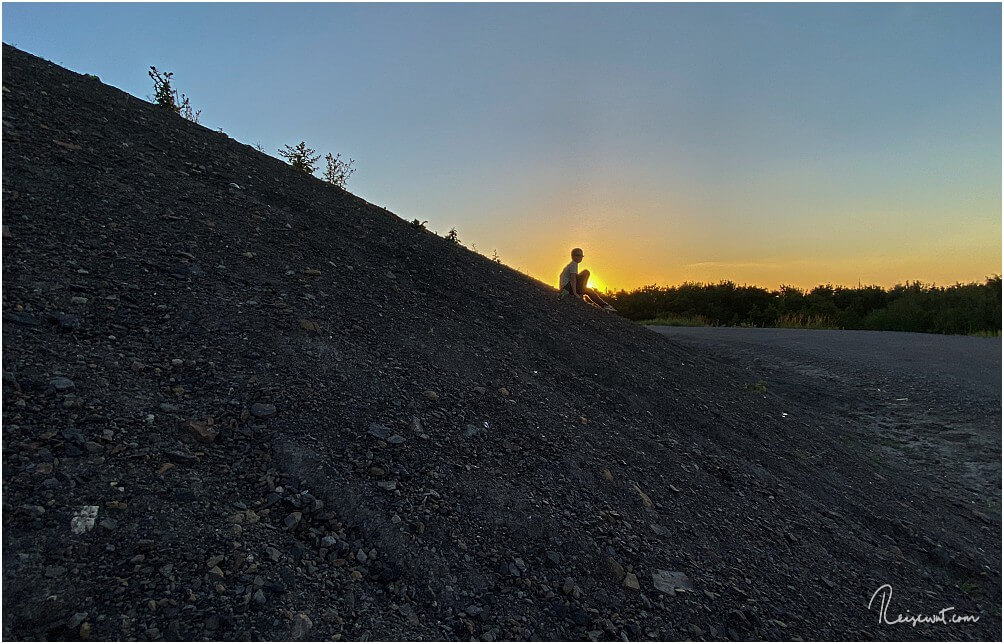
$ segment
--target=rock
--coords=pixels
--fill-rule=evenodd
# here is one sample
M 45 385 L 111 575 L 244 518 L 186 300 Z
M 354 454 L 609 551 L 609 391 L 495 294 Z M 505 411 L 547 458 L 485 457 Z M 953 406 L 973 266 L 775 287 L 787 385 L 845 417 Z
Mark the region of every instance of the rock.
M 561 559 L 560 554 L 554 551 L 549 550 L 545 552 L 545 558 L 547 563 L 552 566 L 559 566 Z
M 669 530 L 662 526 L 657 524 L 650 524 L 650 529 L 656 534 L 663 537 L 670 537 L 672 533 Z
M 308 268 L 303 271 L 304 276 L 305 275 L 312 276 L 320 276 L 322 272 L 318 269 L 314 268 Z
M 398 434 L 394 434 L 387 438 L 387 442 L 394 445 L 398 445 L 402 444 L 406 442 L 406 438 Z
M 285 517 L 284 522 L 288 529 L 293 529 L 301 520 L 302 516 L 301 512 L 295 511 L 297 512 L 292 512 Z
M 376 466 L 372 466 L 369 470 L 370 475 L 377 478 L 381 478 L 386 475 L 386 471 L 382 467 Z
M 438 401 L 439 397 L 438 393 L 432 390 L 425 390 L 424 395 L 428 400 L 433 401 Z
M 170 403 L 162 403 L 158 406 L 160 410 L 166 413 L 177 413 L 180 409 L 178 406 Z
M 626 573 L 623 581 L 623 585 L 627 588 L 634 590 L 640 590 L 640 586 L 639 581 L 637 577 L 634 573 Z
M 6 225 L 2 225 L 2 238 L 5 239 L 11 239 L 12 235 L 8 226 Z
M 35 519 L 39 518 L 44 515 L 46 511 L 44 507 L 37 505 L 22 505 L 21 509 L 27 513 L 30 517 Z
M 652 573 L 653 585 L 659 591 L 669 595 L 675 595 L 678 589 L 692 592 L 694 588 L 690 579 L 685 573 L 676 571 L 657 570 Z
M 646 509 L 651 509 L 655 507 L 649 496 L 636 484 L 633 485 L 638 494 L 641 500 L 643 505 Z
M 614 477 L 609 468 L 605 468 L 602 473 L 603 479 L 609 482 L 614 482 Z
M 337 538 L 329 535 L 327 535 L 321 539 L 320 545 L 324 548 L 332 548 L 337 542 Z
M 68 378 L 60 376 L 50 379 L 49 384 L 57 393 L 67 393 L 75 390 L 75 383 Z
M 191 463 L 199 461 L 198 457 L 186 451 L 176 450 L 166 450 L 165 455 L 171 460 L 180 463 Z
M 299 319 L 298 321 L 299 327 L 303 330 L 316 335 L 320 335 L 320 327 L 317 322 L 309 319 Z
M 228 187 L 235 190 L 241 190 L 241 188 L 238 183 L 232 182 L 228 184 Z
M 465 611 L 468 616 L 475 618 L 479 617 L 483 614 L 484 610 L 483 608 L 477 605 L 472 604 L 466 607 Z
M 281 554 L 279 550 L 272 546 L 267 546 L 265 549 L 268 556 L 273 562 L 277 562 L 281 559 Z
M 742 631 L 750 629 L 751 625 L 748 619 L 744 613 L 736 608 L 728 612 L 726 616 L 726 623 L 733 628 Z
M 619 583 L 624 579 L 626 573 L 623 567 L 614 559 L 608 556 L 605 560 L 604 564 L 607 571 L 614 580 Z
M 218 430 L 214 427 L 202 421 L 192 420 L 186 423 L 186 427 L 195 438 L 199 442 L 207 444 L 213 443 L 218 435 Z
M 93 529 L 98 515 L 99 507 L 94 505 L 84 506 L 79 508 L 71 520 L 71 531 L 75 534 L 82 534 Z
M 66 626 L 71 629 L 76 629 L 85 621 L 88 616 L 88 612 L 78 612 L 66 619 Z
M 79 446 L 83 446 L 86 442 L 84 437 L 80 430 L 74 427 L 70 427 L 62 431 L 62 435 L 66 442 Z
M 566 577 L 566 578 L 562 586 L 562 592 L 567 595 L 572 595 L 576 587 L 574 580 L 570 577 Z
M 80 316 L 59 312 L 49 313 L 49 319 L 57 324 L 61 329 L 68 330 L 78 330 L 81 326 Z
M 66 572 L 66 568 L 61 566 L 55 566 L 51 565 L 45 567 L 45 576 L 48 578 L 55 578 L 62 577 Z
M 268 418 L 276 414 L 276 407 L 273 405 L 265 403 L 254 403 L 251 407 L 250 411 L 253 416 L 260 419 Z
M 84 305 L 88 303 L 88 298 L 80 296 L 73 296 L 70 300 L 71 304 L 78 305 Z
M 253 596 L 253 600 L 256 604 L 260 605 L 264 605 L 266 602 L 266 598 L 262 590 L 263 589 L 258 588 L 255 592 Z
M 304 613 L 299 613 L 293 618 L 292 631 L 292 639 L 297 640 L 304 639 L 312 628 L 313 624 L 309 617 Z
M 487 423 L 484 423 L 484 426 L 473 424 L 468 424 L 465 429 L 464 436 L 466 438 L 473 438 L 487 432 Z
M 699 626 L 692 624 L 688 624 L 687 631 L 695 638 L 699 638 L 704 635 L 704 631 Z
M 110 531 L 115 531 L 118 527 L 118 523 L 115 519 L 107 518 L 100 522 L 100 526 L 104 529 Z
M 373 422 L 369 427 L 367 431 L 372 436 L 381 440 L 387 440 L 391 434 L 391 430 L 384 426 Z

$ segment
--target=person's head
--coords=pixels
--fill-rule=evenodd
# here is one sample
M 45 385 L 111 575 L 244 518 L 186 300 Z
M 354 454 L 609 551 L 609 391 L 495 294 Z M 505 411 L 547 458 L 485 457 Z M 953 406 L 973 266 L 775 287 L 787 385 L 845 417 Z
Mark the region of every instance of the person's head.
M 577 263 L 581 262 L 584 256 L 581 248 L 573 248 L 571 252 L 571 257 L 573 261 Z

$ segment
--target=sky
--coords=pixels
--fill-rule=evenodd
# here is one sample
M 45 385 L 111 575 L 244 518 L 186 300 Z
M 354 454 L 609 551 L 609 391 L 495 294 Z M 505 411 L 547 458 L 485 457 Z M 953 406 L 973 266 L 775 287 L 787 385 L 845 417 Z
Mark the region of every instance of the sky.
M 174 72 L 174 84 L 201 112 L 201 124 L 269 152 L 297 143 L 355 160 L 349 191 L 408 220 L 419 219 L 441 235 L 455 227 L 462 243 L 548 283 L 555 283 L 572 247 L 582 247 L 596 287 L 612 289 L 726 280 L 765 287 L 874 284 L 885 287 L 913 280 L 944 285 L 982 280 L 1001 271 L 1001 4 L 489 4 L 3 3 L 2 41 L 143 98 L 153 95 L 148 67 Z

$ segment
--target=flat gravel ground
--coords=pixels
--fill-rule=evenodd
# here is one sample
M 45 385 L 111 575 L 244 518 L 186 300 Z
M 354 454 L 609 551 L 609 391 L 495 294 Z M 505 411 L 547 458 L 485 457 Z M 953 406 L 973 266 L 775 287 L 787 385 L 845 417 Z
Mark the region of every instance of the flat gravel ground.
M 653 326 L 649 328 L 701 354 L 743 367 L 750 375 L 750 388 L 777 396 L 816 418 L 841 421 L 827 426 L 844 427 L 849 438 L 860 441 L 864 449 L 875 450 L 886 465 L 910 473 L 930 474 L 946 490 L 958 490 L 999 520 L 1001 508 L 1001 339 L 897 332 L 708 327 L 677 327 Z
M 952 391 L 962 386 L 972 395 L 984 396 L 1001 404 L 1001 339 L 976 337 L 877 331 L 778 329 L 716 327 L 680 327 L 652 326 L 651 329 L 675 339 L 719 350 L 733 348 L 741 352 L 755 351 L 785 359 L 831 365 L 843 364 L 855 370 L 866 368 L 895 379 L 920 379 Z

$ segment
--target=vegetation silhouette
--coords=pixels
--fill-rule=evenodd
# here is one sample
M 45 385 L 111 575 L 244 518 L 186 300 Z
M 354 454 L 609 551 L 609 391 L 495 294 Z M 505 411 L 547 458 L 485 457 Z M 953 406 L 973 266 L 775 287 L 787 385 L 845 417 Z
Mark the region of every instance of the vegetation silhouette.
M 285 145 L 283 149 L 279 149 L 278 153 L 281 157 L 285 158 L 294 169 L 308 174 L 312 174 L 317 170 L 316 163 L 321 155 L 315 155 L 315 150 L 306 147 L 305 141 L 302 141 L 295 146 Z
M 160 72 L 152 65 L 148 73 L 154 84 L 154 95 L 153 100 L 156 104 L 177 114 L 195 123 L 199 123 L 201 110 L 193 111 L 188 97 L 183 94 L 179 96 L 177 91 L 172 85 L 173 72 Z
M 323 177 L 325 181 L 340 188 L 344 188 L 348 179 L 356 170 L 353 168 L 354 160 L 350 158 L 347 162 L 341 159 L 340 154 L 332 155 L 330 152 L 325 155 L 326 166 Z
M 726 281 L 713 284 L 687 282 L 673 287 L 646 286 L 630 291 L 620 290 L 607 293 L 620 314 L 632 320 L 672 322 L 676 320 L 719 326 L 787 327 L 880 330 L 951 334 L 999 335 L 1001 328 L 1002 281 L 1000 274 L 986 278 L 984 283 L 955 284 L 946 288 L 916 281 L 897 285 L 887 290 L 877 286 L 851 288 L 827 284 L 805 291 L 785 284 L 773 290 Z

